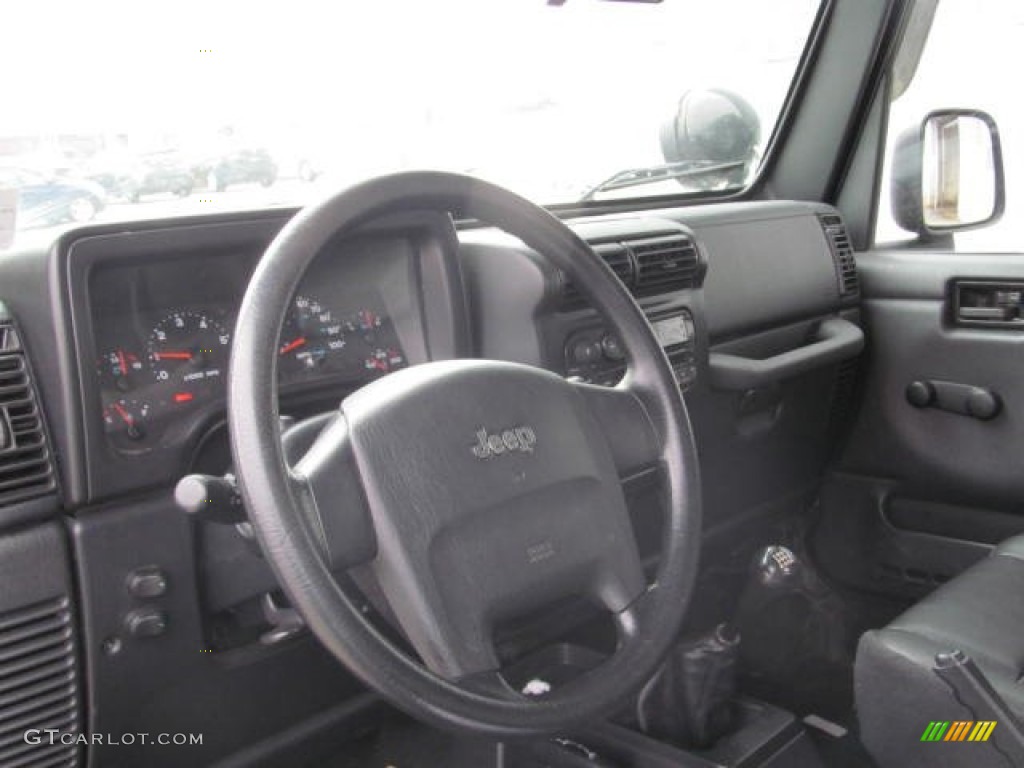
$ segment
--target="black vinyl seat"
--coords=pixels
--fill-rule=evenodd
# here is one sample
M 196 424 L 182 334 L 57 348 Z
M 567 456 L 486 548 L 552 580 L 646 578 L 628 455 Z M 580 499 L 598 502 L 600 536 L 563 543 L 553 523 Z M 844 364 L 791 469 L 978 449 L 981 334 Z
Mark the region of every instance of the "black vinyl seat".
M 995 549 L 991 555 L 922 600 L 883 629 L 868 632 L 860 639 L 855 668 L 855 694 L 862 741 L 881 766 L 1008 766 L 1014 764 L 1000 751 L 996 731 L 988 743 L 929 743 L 920 741 L 930 721 L 974 721 L 987 718 L 979 717 L 956 699 L 948 685 L 934 673 L 935 654 L 960 650 L 970 656 L 1012 712 L 1024 720 L 1024 535 L 1011 538 Z

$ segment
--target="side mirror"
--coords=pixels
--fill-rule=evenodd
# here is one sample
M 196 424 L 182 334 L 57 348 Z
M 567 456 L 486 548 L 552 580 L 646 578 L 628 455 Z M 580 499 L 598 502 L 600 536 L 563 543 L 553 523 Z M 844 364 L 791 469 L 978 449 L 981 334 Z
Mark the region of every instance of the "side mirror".
M 950 109 L 933 112 L 926 116 L 920 126 L 909 129 L 899 136 L 894 149 L 892 181 L 892 213 L 899 226 L 926 238 L 932 238 L 992 224 L 1002 216 L 1005 205 L 1005 184 L 1001 145 L 997 126 L 991 116 L 979 110 Z

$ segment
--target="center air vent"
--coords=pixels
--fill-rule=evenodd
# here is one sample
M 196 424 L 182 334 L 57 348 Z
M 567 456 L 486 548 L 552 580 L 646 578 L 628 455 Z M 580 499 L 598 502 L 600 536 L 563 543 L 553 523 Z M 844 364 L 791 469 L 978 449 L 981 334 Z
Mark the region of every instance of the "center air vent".
M 833 214 L 824 214 L 819 217 L 827 239 L 836 268 L 840 294 L 844 296 L 856 294 L 859 290 L 859 281 L 855 256 L 847 230 L 840 216 Z
M 633 285 L 633 264 L 629 252 L 625 246 L 619 243 L 606 243 L 593 246 L 593 250 L 600 256 L 622 282 L 628 287 Z M 571 303 L 578 302 L 581 298 L 577 288 L 570 279 L 566 278 L 563 283 L 563 296 L 566 301 Z
M 31 380 L 27 361 L 19 343 L 17 332 L 10 322 L 0 323 L 0 505 L 18 501 L 50 492 L 55 488 L 54 474 L 40 411 Z
M 636 260 L 636 293 L 641 294 L 660 293 L 694 287 L 699 267 L 699 258 L 696 246 L 689 238 L 673 235 L 632 241 L 628 244 Z
M 695 244 L 688 236 L 673 233 L 610 243 L 600 243 L 592 246 L 595 251 L 634 295 L 641 296 L 664 293 L 695 287 L 698 281 L 700 266 L 699 254 Z M 578 305 L 582 300 L 578 290 L 571 280 L 564 278 L 562 292 L 564 303 L 568 305 Z

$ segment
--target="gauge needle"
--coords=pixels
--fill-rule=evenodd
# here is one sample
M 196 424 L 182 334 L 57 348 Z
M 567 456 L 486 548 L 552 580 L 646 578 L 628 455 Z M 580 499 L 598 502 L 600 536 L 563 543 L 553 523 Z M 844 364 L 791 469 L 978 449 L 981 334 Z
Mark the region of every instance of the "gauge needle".
M 129 413 L 118 403 L 113 403 L 113 407 L 127 425 L 132 426 L 134 422 L 134 420 L 130 413 Z
M 307 341 L 305 337 L 300 337 L 283 346 L 279 351 L 279 355 L 285 355 L 305 345 Z
M 193 354 L 189 352 L 158 352 L 153 355 L 156 360 L 190 360 L 193 358 Z
M 127 376 L 128 371 L 124 352 L 119 349 L 117 353 L 119 364 L 120 369 L 123 376 Z

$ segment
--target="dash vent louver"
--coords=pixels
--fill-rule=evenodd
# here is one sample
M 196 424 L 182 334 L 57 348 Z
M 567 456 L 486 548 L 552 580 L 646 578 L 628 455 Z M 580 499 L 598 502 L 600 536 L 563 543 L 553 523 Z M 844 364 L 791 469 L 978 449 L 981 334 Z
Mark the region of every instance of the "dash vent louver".
M 55 486 L 54 471 L 41 413 L 30 373 L 30 369 L 16 330 L 11 321 L 0 321 L 0 506 L 51 492 Z
M 691 238 L 683 234 L 674 233 L 640 238 L 627 239 L 617 242 L 596 244 L 592 247 L 634 295 L 641 296 L 664 293 L 696 287 L 700 270 L 700 257 L 695 243 Z M 562 296 L 564 303 L 571 305 L 581 303 L 581 297 L 577 288 L 568 278 L 563 278 Z
M 839 288 L 841 297 L 859 293 L 859 281 L 854 251 L 845 225 L 841 217 L 835 214 L 823 214 L 819 218 L 827 239 L 835 263 Z
M 593 246 L 594 251 L 600 256 L 622 282 L 628 287 L 632 286 L 634 278 L 634 271 L 632 259 L 628 250 L 622 243 L 606 243 Z M 578 290 L 571 280 L 566 278 L 563 283 L 562 295 L 564 300 L 570 303 L 580 302 L 581 297 Z
M 696 246 L 688 237 L 672 235 L 633 241 L 628 243 L 636 261 L 636 289 L 639 294 L 657 293 L 694 287 L 699 267 L 699 258 Z
M 79 764 L 80 750 L 71 738 L 80 732 L 80 705 L 71 611 L 68 600 L 61 597 L 0 615 L 0 764 L 6 768 L 73 768 Z M 25 737 L 27 730 L 39 734 L 40 743 L 30 743 Z M 57 731 L 51 740 L 48 730 Z

